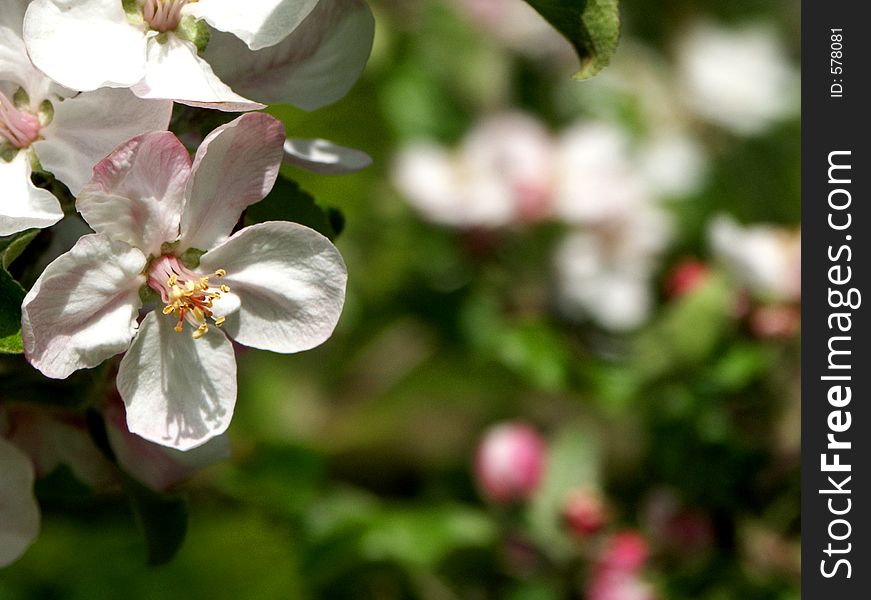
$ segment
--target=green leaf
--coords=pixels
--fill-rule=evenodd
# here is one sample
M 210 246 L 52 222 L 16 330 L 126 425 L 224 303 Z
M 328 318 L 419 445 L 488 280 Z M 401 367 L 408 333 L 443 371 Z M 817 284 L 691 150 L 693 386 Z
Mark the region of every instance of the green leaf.
M 591 78 L 608 65 L 617 47 L 620 33 L 620 21 L 618 0 L 525 0 L 565 37 L 571 42 L 578 54 L 581 64 L 580 70 L 574 75 L 574 79 L 583 80 Z
M 577 422 L 569 424 L 559 431 L 552 441 L 550 446 L 545 476 L 530 505 L 528 517 L 532 534 L 554 560 L 570 560 L 574 551 L 573 542 L 564 530 L 562 516 L 569 493 L 578 488 L 598 489 L 600 485 L 601 444 L 595 429 L 590 423 Z
M 0 268 L 0 353 L 7 354 L 19 354 L 23 352 L 23 347 L 21 335 L 21 305 L 26 293 L 19 283 L 4 268 Z
M 554 391 L 565 387 L 571 358 L 561 336 L 546 324 L 537 322 L 527 322 L 514 325 L 506 329 L 499 341 L 498 352 L 501 360 L 505 364 L 543 389 Z
M 154 566 L 168 563 L 176 554 L 183 544 L 187 531 L 188 512 L 186 500 L 180 496 L 163 494 L 150 489 L 125 473 L 124 478 L 125 489 L 135 518 L 145 538 L 148 564 Z
M 724 277 L 713 274 L 704 285 L 666 308 L 658 320 L 639 337 L 636 350 L 639 371 L 647 377 L 659 377 L 674 369 L 695 365 L 707 360 L 728 331 L 733 319 L 734 296 Z
M 411 567 L 434 567 L 452 552 L 464 548 L 490 546 L 497 539 L 497 528 L 491 519 L 483 512 L 460 506 L 447 505 L 436 507 L 392 510 L 385 513 L 382 518 L 374 520 L 370 529 L 360 540 L 362 556 L 372 561 L 388 560 Z
M 291 221 L 310 227 L 332 240 L 338 236 L 344 223 L 341 213 L 336 209 L 325 210 L 319 206 L 311 195 L 300 188 L 296 182 L 283 176 L 279 176 L 272 190 L 263 201 L 249 207 L 246 212 L 245 219 L 246 226 L 267 221 Z
M 31 229 L 13 235 L 0 238 L 0 257 L 2 257 L 2 268 L 8 269 L 10 264 L 20 255 L 39 233 L 40 229 Z

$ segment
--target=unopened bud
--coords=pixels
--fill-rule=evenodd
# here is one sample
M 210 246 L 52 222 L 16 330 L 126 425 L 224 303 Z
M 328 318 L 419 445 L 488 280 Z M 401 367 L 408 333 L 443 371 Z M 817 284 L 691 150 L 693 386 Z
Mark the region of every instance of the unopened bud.
M 597 533 L 604 527 L 608 520 L 608 511 L 602 495 L 596 490 L 589 488 L 578 488 L 569 493 L 563 511 L 563 518 L 570 531 L 579 538 L 586 538 Z
M 633 573 L 640 570 L 647 560 L 649 553 L 647 541 L 639 534 L 632 531 L 627 531 L 616 534 L 608 543 L 600 559 L 600 568 L 616 571 Z
M 537 488 L 543 474 L 546 450 L 544 442 L 538 433 L 528 425 L 520 423 L 507 423 L 495 426 L 488 430 L 478 446 L 475 462 L 475 468 L 478 484 L 484 495 L 494 502 L 503 503 L 528 499 Z
M 674 299 L 682 297 L 690 293 L 699 287 L 705 281 L 709 274 L 710 270 L 708 266 L 703 262 L 695 259 L 685 259 L 676 265 L 671 271 L 667 279 L 666 286 L 666 291 L 669 297 Z

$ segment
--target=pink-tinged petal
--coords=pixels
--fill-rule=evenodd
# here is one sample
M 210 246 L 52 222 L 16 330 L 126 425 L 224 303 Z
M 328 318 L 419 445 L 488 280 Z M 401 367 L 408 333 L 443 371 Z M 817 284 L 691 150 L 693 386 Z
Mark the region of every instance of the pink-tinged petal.
M 0 159 L 0 221 L 0 237 L 31 228 L 45 228 L 57 222 L 64 216 L 57 199 L 48 191 L 34 186 L 30 179 L 31 171 L 30 163 L 26 151 L 20 151 L 12 161 L 8 163 Z
M 5 567 L 18 559 L 27 549 L 37 537 L 40 526 L 40 511 L 33 492 L 34 474 L 32 465 L 26 455 L 4 439 L 0 438 L 0 567 Z
M 12 425 L 8 439 L 29 456 L 37 477 L 42 477 L 51 473 L 61 464 L 68 466 L 78 480 L 95 488 L 100 488 L 117 481 L 117 473 L 113 466 L 96 447 L 90 437 L 85 420 L 82 415 L 27 406 L 16 406 L 7 410 L 7 418 Z
M 201 445 L 226 431 L 232 417 L 236 399 L 236 364 L 232 344 L 219 329 L 212 327 L 199 339 L 193 339 L 189 329 L 178 334 L 174 329 L 176 318 L 152 312 L 143 320 L 138 334 L 122 360 L 117 379 L 118 390 L 126 406 L 128 430 L 156 444 L 186 451 Z
M 192 175 L 186 192 L 187 202 L 181 218 L 182 249 L 193 247 L 206 250 L 226 239 L 246 207 L 263 199 L 273 186 L 283 157 L 284 127 L 280 121 L 264 113 L 250 113 L 242 116 L 210 133 L 200 146 L 194 159 Z
M 31 364 L 48 377 L 62 379 L 79 369 L 93 367 L 126 349 L 137 328 L 136 322 L 140 305 L 139 290 L 146 280 L 142 273 L 147 258 L 139 251 L 122 242 L 114 242 L 100 234 L 83 236 L 69 252 L 62 255 L 48 266 L 25 297 L 22 306 L 22 327 L 25 356 Z
M 369 155 L 361 151 L 344 147 L 322 139 L 289 139 L 285 141 L 284 148 L 285 153 L 284 162 L 319 174 L 346 174 L 359 171 L 371 165 L 372 160 Z
M 105 417 L 109 441 L 121 467 L 135 478 L 155 490 L 164 491 L 193 475 L 198 471 L 211 465 L 228 459 L 230 455 L 229 439 L 226 434 L 219 435 L 201 446 L 185 452 L 152 443 L 129 431 L 126 422 L 126 414 L 123 404 L 117 403 L 106 408 Z
M 91 177 L 93 166 L 124 142 L 135 136 L 154 131 L 167 130 L 173 104 L 169 101 L 139 99 L 128 90 L 111 89 L 101 89 L 96 91 L 84 93 L 54 104 L 54 115 L 51 123 L 41 131 L 44 139 L 32 144 L 41 164 L 69 187 L 75 196 Z
M 23 28 L 25 44 L 32 61 L 44 73 L 62 85 L 75 90 L 88 91 L 103 87 L 128 87 L 140 81 L 145 73 L 146 54 L 146 37 L 144 28 L 135 26 L 128 21 L 120 0 L 34 0 L 27 9 Z
M 75 206 L 93 229 L 111 239 L 123 241 L 149 255 L 159 255 L 163 242 L 171 242 L 177 239 L 181 212 L 184 201 L 184 191 L 190 177 L 191 160 L 187 150 L 173 133 L 162 131 L 135 137 L 119 147 L 94 167 L 92 181 L 82 189 Z
M 228 274 L 222 279 L 241 300 L 240 309 L 227 317 L 224 327 L 228 334 L 241 344 L 282 353 L 292 353 L 313 348 L 330 337 L 338 321 L 344 302 L 347 273 L 341 255 L 329 240 L 313 230 L 298 224 L 286 222 L 266 222 L 242 229 L 225 242 L 202 256 L 200 268 L 205 271 L 223 268 Z
M 287 37 L 276 45 L 254 52 L 248 51 L 244 44 L 232 35 L 214 33 L 205 54 L 206 59 L 213 65 L 218 76 L 240 93 L 270 104 L 289 103 L 310 111 L 331 104 L 344 96 L 359 78 L 368 60 L 374 37 L 374 18 L 364 0 L 321 0 L 308 17 Z
M 241 3 L 236 0 L 201 0 L 186 7 L 186 12 L 204 20 L 216 29 L 233 34 L 253 50 L 275 45 L 298 27 L 319 3 L 319 0 L 251 0 Z
M 208 63 L 198 56 L 196 47 L 192 43 L 168 33 L 166 40 L 162 43 L 154 39 L 149 40 L 147 51 L 147 63 L 145 77 L 131 89 L 139 98 L 170 99 L 183 104 L 232 112 L 238 112 L 261 109 L 265 106 L 236 94 L 233 90 L 217 77 Z

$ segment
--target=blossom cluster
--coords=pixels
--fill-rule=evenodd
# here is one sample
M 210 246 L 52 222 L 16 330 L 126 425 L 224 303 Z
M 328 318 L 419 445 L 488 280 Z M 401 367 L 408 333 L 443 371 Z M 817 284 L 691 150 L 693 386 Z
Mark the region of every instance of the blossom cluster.
M 671 55 L 665 56 L 632 40 L 624 40 L 610 67 L 594 81 L 581 86 L 561 87 L 556 110 L 566 114 L 566 122 L 557 133 L 540 119 L 510 108 L 483 116 L 453 149 L 427 139 L 410 139 L 395 157 L 393 182 L 406 201 L 427 221 L 465 231 L 516 231 L 541 222 L 559 223 L 565 232 L 552 250 L 553 303 L 562 315 L 577 321 L 590 321 L 609 332 L 634 332 L 649 320 L 659 294 L 654 282 L 678 240 L 675 217 L 681 203 L 705 193 L 720 154 L 744 138 L 758 136 L 797 112 L 797 76 L 773 28 L 760 22 L 725 28 L 700 19 L 680 29 Z M 753 234 L 721 214 L 708 222 L 710 253 L 744 284 L 769 288 L 753 295 L 763 300 L 794 305 L 796 292 L 782 292 L 784 287 L 796 288 L 799 268 L 797 236 L 765 227 Z M 527 7 L 509 0 L 456 0 L 461 9 L 510 46 L 533 56 L 545 46 L 533 32 L 536 15 L 519 16 Z M 768 316 L 769 329 L 797 312 L 793 305 Z
M 311 111 L 341 99 L 359 77 L 367 61 L 375 32 L 372 15 L 364 0 L 262 0 L 240 3 L 229 0 L 8 0 L 0 15 L 0 236 L 10 236 L 82 217 L 93 232 L 80 236 L 43 269 L 21 304 L 21 343 L 27 361 L 48 378 L 65 379 L 77 370 L 93 368 L 122 353 L 123 359 L 108 364 L 118 387 L 91 405 L 101 416 L 114 460 L 121 470 L 160 491 L 197 469 L 226 455 L 226 432 L 236 403 L 235 344 L 291 354 L 321 345 L 332 333 L 343 307 L 347 274 L 342 257 L 330 240 L 308 227 L 285 221 L 268 221 L 237 229 L 245 209 L 270 193 L 283 161 L 326 174 L 365 168 L 370 159 L 362 153 L 321 140 L 287 139 L 282 122 L 256 109 L 283 102 Z M 118 482 L 117 472 L 91 440 L 79 413 L 0 404 L 0 566 L 14 561 L 36 536 L 40 516 L 32 491 L 34 479 L 65 463 L 82 481 L 98 487 Z M 174 102 L 196 108 L 245 113 L 208 134 L 193 155 L 169 128 Z M 44 185 L 46 178 L 66 186 Z
M 461 228 L 501 228 L 555 220 L 568 226 L 569 232 L 555 250 L 560 307 L 566 314 L 579 318 L 589 317 L 606 328 L 620 331 L 637 327 L 646 319 L 653 301 L 650 285 L 657 263 L 673 234 L 666 201 L 695 189 L 703 178 L 705 165 L 695 150 L 691 138 L 674 133 L 668 138 L 655 138 L 636 146 L 622 128 L 604 121 L 579 121 L 556 137 L 541 123 L 525 113 L 509 113 L 484 118 L 465 138 L 455 153 L 429 143 L 413 143 L 397 157 L 394 173 L 396 185 L 412 205 L 431 221 Z M 648 165 L 663 160 L 661 153 L 668 153 L 682 177 L 664 183 Z

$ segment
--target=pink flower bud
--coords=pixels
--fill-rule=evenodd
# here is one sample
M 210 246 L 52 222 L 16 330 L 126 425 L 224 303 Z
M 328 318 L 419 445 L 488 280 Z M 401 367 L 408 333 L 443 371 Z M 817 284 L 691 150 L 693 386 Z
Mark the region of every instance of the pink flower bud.
M 705 280 L 709 274 L 710 270 L 708 266 L 703 262 L 693 259 L 685 259 L 676 265 L 669 274 L 666 284 L 666 291 L 669 297 L 674 299 L 682 297 L 698 288 Z
M 640 570 L 647 560 L 649 554 L 647 542 L 640 534 L 630 531 L 626 531 L 617 534 L 611 539 L 601 557 L 600 568 L 628 572 L 634 572 Z
M 494 502 L 501 503 L 524 500 L 530 497 L 539 484 L 544 468 L 546 448 L 541 436 L 531 426 L 520 423 L 507 423 L 495 426 L 489 429 L 478 446 L 475 461 L 475 468 L 478 484 L 484 495 Z
M 573 534 L 580 538 L 586 538 L 595 534 L 603 528 L 608 520 L 608 511 L 604 500 L 599 492 L 590 488 L 579 488 L 570 492 L 564 507 L 563 516 L 565 523 Z

